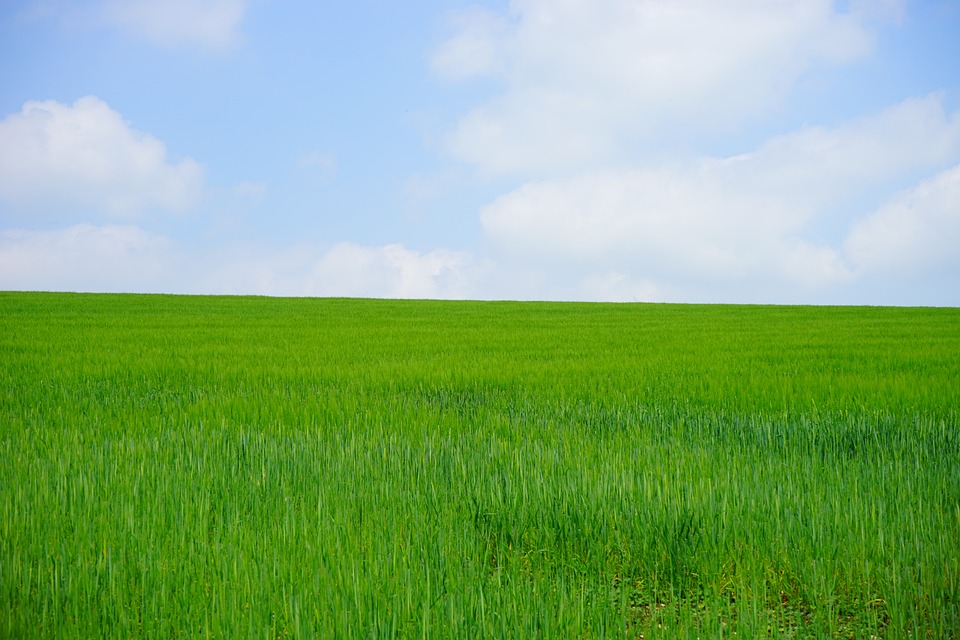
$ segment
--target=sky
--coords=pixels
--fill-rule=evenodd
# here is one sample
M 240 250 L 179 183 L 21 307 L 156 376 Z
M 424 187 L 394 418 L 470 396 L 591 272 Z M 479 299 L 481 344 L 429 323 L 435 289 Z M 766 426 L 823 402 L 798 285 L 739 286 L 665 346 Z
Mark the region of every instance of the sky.
M 453 0 L 313 2 L 274 0 L 0 0 L 0 290 L 24 290 L 476 299 L 960 306 L 960 0 Z

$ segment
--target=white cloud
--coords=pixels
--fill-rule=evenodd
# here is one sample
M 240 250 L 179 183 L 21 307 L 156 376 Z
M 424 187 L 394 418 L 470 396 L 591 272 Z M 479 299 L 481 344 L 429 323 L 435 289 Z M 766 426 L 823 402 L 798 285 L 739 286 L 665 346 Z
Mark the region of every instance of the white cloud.
M 175 279 L 174 274 L 178 261 L 176 248 L 169 239 L 129 225 L 113 225 L 99 226 L 83 224 L 63 229 L 44 231 L 0 230 L 0 289 L 15 290 L 44 290 L 114 292 L 165 291 Z
M 235 46 L 240 40 L 240 27 L 251 0 L 35 0 L 27 4 L 15 17 L 25 23 L 50 20 L 57 21 L 71 29 L 112 29 L 157 45 L 173 48 L 196 48 L 217 52 L 223 52 Z
M 876 115 L 863 117 L 834 128 L 808 126 L 799 131 L 776 137 L 763 144 L 757 151 L 730 159 L 731 164 L 741 163 L 750 166 L 750 172 L 743 171 L 757 184 L 784 197 L 810 199 L 812 203 L 824 204 L 868 187 L 877 187 L 906 174 L 939 168 L 960 155 L 960 112 L 948 113 L 944 110 L 942 94 L 934 94 L 923 98 L 908 99 Z
M 472 7 L 465 10 L 448 14 L 452 36 L 440 45 L 431 58 L 431 68 L 440 76 L 449 80 L 460 80 L 488 74 L 499 68 L 503 61 L 499 57 L 503 52 L 503 42 L 508 30 L 508 24 L 502 16 L 482 7 Z
M 844 63 L 864 57 L 873 50 L 872 21 L 901 2 L 886 3 L 887 11 L 858 9 L 840 12 L 831 0 L 741 0 L 719 3 L 712 0 L 513 0 L 507 16 L 473 10 L 455 17 L 456 34 L 438 48 L 431 63 L 440 76 L 455 79 L 490 74 L 507 84 L 505 92 L 464 115 L 446 142 L 451 155 L 490 173 L 532 173 L 588 167 L 613 158 L 643 140 L 673 132 L 710 131 L 742 122 L 780 100 L 800 75 L 815 65 Z
M 260 181 L 259 182 L 243 181 L 235 184 L 232 190 L 235 195 L 242 200 L 247 201 L 260 201 L 267 193 L 269 189 L 268 185 L 264 182 Z
M 572 177 L 529 182 L 494 201 L 480 213 L 485 232 L 514 259 L 555 268 L 577 266 L 579 274 L 592 274 L 610 292 L 610 283 L 641 282 L 643 290 L 676 291 L 679 282 L 688 288 L 722 286 L 739 299 L 752 290 L 812 291 L 852 283 L 869 261 L 865 249 L 842 249 L 841 238 L 818 237 L 811 227 L 838 201 L 852 202 L 866 191 L 883 187 L 884 182 L 917 171 L 928 171 L 960 157 L 960 117 L 944 113 L 938 96 L 904 102 L 881 113 L 835 128 L 809 128 L 770 140 L 754 152 L 726 158 L 705 157 L 655 169 L 644 168 L 585 172 Z M 944 177 L 933 187 L 921 187 L 925 200 L 942 220 L 950 208 L 943 204 L 954 183 Z M 871 225 L 857 232 L 850 248 L 880 243 Z M 884 213 L 878 217 L 888 227 L 890 218 L 902 215 Z
M 297 158 L 296 165 L 299 171 L 305 176 L 324 182 L 329 182 L 336 178 L 338 171 L 338 165 L 336 156 L 333 153 L 314 150 L 307 153 L 303 154 Z
M 950 275 L 960 287 L 960 164 L 897 196 L 873 214 L 859 221 L 853 228 L 844 245 L 845 253 L 860 272 L 885 276 Z
M 649 278 L 676 278 L 715 281 L 744 278 L 765 272 L 794 250 L 784 242 L 799 230 L 809 213 L 801 206 L 763 192 L 738 191 L 727 188 L 721 176 L 725 168 L 722 161 L 705 161 L 699 165 L 677 170 L 609 171 L 582 175 L 572 179 L 531 183 L 498 199 L 482 212 L 481 219 L 486 232 L 513 253 L 526 253 L 534 260 L 560 265 L 578 264 L 587 269 L 606 267 L 616 270 L 625 268 Z M 788 265 L 778 264 L 782 273 Z
M 353 243 L 341 243 L 327 250 L 308 245 L 286 247 L 277 252 L 254 248 L 228 250 L 217 256 L 215 265 L 211 265 L 196 282 L 203 291 L 231 293 L 255 293 L 269 295 L 410 298 L 448 298 L 467 297 L 470 290 L 462 272 L 469 267 L 470 255 L 443 250 L 420 253 L 397 244 L 381 246 L 366 246 Z
M 239 40 L 238 30 L 248 8 L 248 0 L 103 0 L 100 8 L 102 19 L 105 23 L 122 29 L 161 45 L 174 47 L 183 46 L 194 46 L 214 50 L 227 50 Z
M 80 225 L 45 231 L 19 230 L 0 231 L 0 290 L 39 290 L 250 294 L 292 296 L 338 296 L 404 298 L 465 298 L 475 294 L 475 266 L 469 253 L 442 250 L 419 252 L 397 244 L 374 247 L 345 242 L 326 249 L 307 244 L 270 249 L 257 245 L 190 248 L 165 237 L 131 225 Z
M 19 113 L 9 115 L 0 122 L 0 197 L 18 211 L 47 212 L 81 209 L 116 218 L 132 218 L 151 211 L 181 212 L 195 205 L 203 191 L 203 168 L 191 158 L 172 163 L 168 161 L 165 145 L 154 137 L 135 130 L 102 100 L 89 95 L 69 106 L 52 100 L 27 102 Z
M 778 0 L 733 0 L 512 0 L 503 12 L 469 9 L 450 18 L 453 35 L 436 49 L 430 65 L 439 77 L 456 82 L 484 76 L 503 89 L 463 114 L 445 139 L 446 151 L 484 176 L 522 181 L 481 210 L 481 225 L 500 255 L 491 280 L 514 297 L 781 302 L 892 301 L 883 287 L 896 275 L 903 301 L 957 304 L 960 278 L 957 170 L 942 171 L 960 161 L 960 112 L 946 113 L 943 94 L 905 100 L 876 114 L 831 127 L 809 125 L 765 141 L 748 152 L 730 156 L 684 155 L 686 145 L 721 140 L 759 116 L 769 122 L 807 77 L 831 66 L 850 64 L 873 55 L 877 27 L 903 19 L 905 0 Z
M 461 271 L 470 258 L 464 253 L 441 250 L 436 250 L 423 254 L 395 244 L 378 247 L 367 247 L 350 243 L 343 243 L 336 246 L 314 265 L 311 274 L 310 288 L 339 295 L 363 295 L 409 298 L 428 298 L 459 297 L 465 293 Z
M 570 283 L 557 287 L 554 291 L 554 296 L 558 299 L 599 301 L 604 302 L 656 302 L 666 300 L 668 294 L 662 290 L 661 286 L 651 280 L 635 277 L 625 272 L 614 270 L 586 274 Z

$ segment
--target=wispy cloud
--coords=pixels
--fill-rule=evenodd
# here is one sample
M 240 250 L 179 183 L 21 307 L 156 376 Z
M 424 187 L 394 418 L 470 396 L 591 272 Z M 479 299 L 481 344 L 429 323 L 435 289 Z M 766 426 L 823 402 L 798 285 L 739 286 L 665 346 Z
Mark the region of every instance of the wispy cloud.
M 99 10 L 103 22 L 160 45 L 171 47 L 189 46 L 218 51 L 227 50 L 236 45 L 240 38 L 239 28 L 248 8 L 249 0 L 102 0 Z
M 0 230 L 0 289 L 17 290 L 53 290 L 107 292 L 166 292 L 182 273 L 177 273 L 177 266 L 180 261 L 176 245 L 169 239 L 161 235 L 150 233 L 132 225 L 93 225 L 84 223 L 61 229 L 39 231 L 19 230 Z
M 955 288 L 960 292 L 960 279 L 955 278 L 960 271 L 960 165 L 957 165 L 896 196 L 874 213 L 859 220 L 853 227 L 844 245 L 844 252 L 858 271 L 883 276 L 919 276 L 948 277 L 953 279 Z
M 464 298 L 477 295 L 472 255 L 462 252 L 439 250 L 421 252 L 396 244 L 374 246 L 343 242 L 327 248 L 308 243 L 276 248 L 244 243 L 202 248 L 186 246 L 166 236 L 131 225 L 95 225 L 86 223 L 53 230 L 0 230 L 0 290 L 147 291 L 208 294 L 213 293 L 300 296 L 360 296 L 398 298 Z
M 73 29 L 114 29 L 130 37 L 168 48 L 190 48 L 222 53 L 235 47 L 241 40 L 241 26 L 250 4 L 249 0 L 36 0 L 23 7 L 17 18 L 23 22 L 52 21 L 59 22 Z
M 302 155 L 297 159 L 296 166 L 303 174 L 326 181 L 332 180 L 336 177 L 338 166 L 336 156 L 330 152 L 324 152 L 313 150 Z

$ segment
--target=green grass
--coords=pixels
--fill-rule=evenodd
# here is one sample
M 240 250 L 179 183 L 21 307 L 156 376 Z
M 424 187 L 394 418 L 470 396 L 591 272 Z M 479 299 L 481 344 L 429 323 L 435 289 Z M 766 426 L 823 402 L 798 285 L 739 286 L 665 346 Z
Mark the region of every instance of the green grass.
M 960 624 L 960 309 L 927 309 L 389 301 L 0 293 L 0 637 L 439 638 L 959 638 Z

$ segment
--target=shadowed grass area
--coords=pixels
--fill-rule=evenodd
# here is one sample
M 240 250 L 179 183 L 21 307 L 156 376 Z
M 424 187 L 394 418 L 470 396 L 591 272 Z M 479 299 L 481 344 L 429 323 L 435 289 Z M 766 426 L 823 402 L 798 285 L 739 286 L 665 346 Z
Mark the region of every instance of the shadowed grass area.
M 922 309 L 405 301 L 0 293 L 0 637 L 617 637 L 952 638 L 960 633 L 960 309 Z

